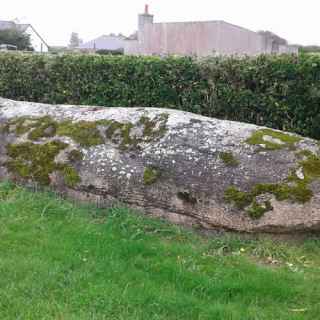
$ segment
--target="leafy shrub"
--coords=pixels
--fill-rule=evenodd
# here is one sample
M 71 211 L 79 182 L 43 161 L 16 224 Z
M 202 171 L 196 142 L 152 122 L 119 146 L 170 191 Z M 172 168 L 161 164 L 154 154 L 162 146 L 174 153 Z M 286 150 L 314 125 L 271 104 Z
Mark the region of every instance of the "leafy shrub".
M 252 123 L 294 132 L 320 139 L 320 56 L 302 55 L 261 56 L 249 58 L 210 58 L 198 61 L 188 57 L 143 57 L 100 55 L 72 55 L 54 56 L 11 54 L 0 54 L 0 96 L 13 99 L 49 103 L 96 105 L 111 107 L 146 107 L 173 108 L 193 112 L 207 116 Z
M 201 63 L 202 77 L 208 81 L 208 90 L 205 114 L 214 117 L 251 123 L 294 132 L 319 139 L 320 135 L 320 57 L 316 56 L 300 55 L 262 56 L 242 59 L 236 58 L 207 59 Z

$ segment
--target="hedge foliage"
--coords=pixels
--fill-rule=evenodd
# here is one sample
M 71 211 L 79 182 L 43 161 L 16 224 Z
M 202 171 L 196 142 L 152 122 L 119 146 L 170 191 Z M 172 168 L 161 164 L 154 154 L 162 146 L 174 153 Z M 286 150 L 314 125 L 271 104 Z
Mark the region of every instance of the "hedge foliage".
M 320 139 L 320 57 L 315 55 L 284 56 L 262 56 L 251 58 L 211 58 L 199 61 L 185 57 L 169 57 L 165 58 L 151 57 L 82 55 L 47 56 L 43 55 L 9 54 L 0 54 L 0 96 L 18 100 L 25 100 L 48 103 L 99 105 L 110 107 L 146 107 L 173 108 L 193 112 L 207 116 L 252 123 L 295 132 L 315 138 Z

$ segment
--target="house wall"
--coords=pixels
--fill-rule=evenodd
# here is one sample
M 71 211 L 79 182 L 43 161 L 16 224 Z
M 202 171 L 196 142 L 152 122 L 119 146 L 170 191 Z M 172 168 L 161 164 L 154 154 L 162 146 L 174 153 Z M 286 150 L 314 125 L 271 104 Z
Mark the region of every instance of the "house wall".
M 141 46 L 138 40 L 133 40 L 129 39 L 131 40 L 125 40 L 124 43 L 124 53 L 127 55 L 141 55 L 143 54 Z
M 256 55 L 264 53 L 295 53 L 296 50 L 288 46 L 283 46 L 280 48 L 274 48 L 272 41 L 259 33 L 222 21 L 192 22 L 164 23 L 153 23 L 153 16 L 148 14 L 139 15 L 139 23 L 138 38 L 136 41 L 132 40 L 125 41 L 125 54 L 152 55 L 170 55 L 170 54 L 203 56 L 214 55 Z
M 142 24 L 138 34 L 139 47 L 136 42 L 127 44 L 125 52 L 128 54 L 140 54 L 149 55 L 158 54 L 162 55 L 173 54 L 190 55 L 205 56 L 215 54 L 221 54 L 225 55 L 236 54 L 244 54 L 253 55 L 261 53 L 265 49 L 263 36 L 256 33 L 227 23 L 222 21 L 211 21 L 207 22 L 166 23 L 148 23 Z
M 220 23 L 219 44 L 217 50 L 219 54 L 226 55 L 238 54 L 239 55 L 256 55 L 267 51 L 264 45 L 264 37 L 257 33 L 222 21 Z
M 26 31 L 26 33 L 30 35 L 30 36 L 31 43 L 36 52 L 48 52 L 48 48 L 46 44 L 41 40 L 31 27 L 29 27 Z
M 174 23 L 152 24 L 146 25 L 144 29 L 144 40 L 141 44 L 143 49 L 142 48 L 144 54 L 170 54 L 193 55 L 202 56 L 212 54 L 218 49 L 219 41 L 218 37 L 219 33 L 219 26 L 217 22 L 207 23 L 192 22 L 190 23 Z

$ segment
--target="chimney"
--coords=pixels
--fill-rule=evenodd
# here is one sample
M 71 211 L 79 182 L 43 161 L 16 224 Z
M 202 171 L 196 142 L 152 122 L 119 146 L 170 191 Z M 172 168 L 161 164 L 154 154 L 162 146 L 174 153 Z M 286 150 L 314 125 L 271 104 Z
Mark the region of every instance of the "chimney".
M 149 15 L 149 5 L 147 4 L 145 4 L 145 12 L 144 13 L 145 15 Z
M 144 29 L 145 25 L 152 24 L 153 24 L 153 14 L 152 16 L 149 12 L 149 5 L 147 4 L 146 3 L 144 12 L 143 14 L 139 14 L 138 29 L 140 31 L 142 31 Z

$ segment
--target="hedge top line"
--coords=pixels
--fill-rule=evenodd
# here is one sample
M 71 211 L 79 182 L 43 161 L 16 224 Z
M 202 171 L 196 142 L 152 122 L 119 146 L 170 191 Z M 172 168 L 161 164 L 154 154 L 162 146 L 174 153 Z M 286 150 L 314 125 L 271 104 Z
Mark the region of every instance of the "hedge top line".
M 75 55 L 55 56 L 24 54 L 0 53 L 0 96 L 11 99 L 56 104 L 73 104 L 115 107 L 150 107 L 179 109 L 211 117 L 247 122 L 293 132 L 320 139 L 320 55 L 292 55 L 245 57 L 214 57 L 197 60 L 191 57 L 147 57 L 125 56 Z

